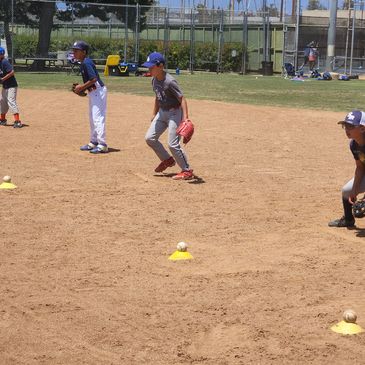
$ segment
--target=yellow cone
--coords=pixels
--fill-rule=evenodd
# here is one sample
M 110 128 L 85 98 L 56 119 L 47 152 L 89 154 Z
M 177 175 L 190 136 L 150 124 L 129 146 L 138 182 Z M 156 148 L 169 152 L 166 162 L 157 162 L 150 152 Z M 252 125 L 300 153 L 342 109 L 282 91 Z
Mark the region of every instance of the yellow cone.
M 340 321 L 340 322 L 331 327 L 331 330 L 337 333 L 347 335 L 351 335 L 360 333 L 365 331 L 360 327 L 360 326 L 355 323 L 349 323 L 344 321 Z
M 14 189 L 18 187 L 14 184 L 10 182 L 4 182 L 0 184 L 0 189 Z
M 175 261 L 180 260 L 188 260 L 193 259 L 193 257 L 189 252 L 185 251 L 180 251 L 176 250 L 169 258 L 169 260 Z

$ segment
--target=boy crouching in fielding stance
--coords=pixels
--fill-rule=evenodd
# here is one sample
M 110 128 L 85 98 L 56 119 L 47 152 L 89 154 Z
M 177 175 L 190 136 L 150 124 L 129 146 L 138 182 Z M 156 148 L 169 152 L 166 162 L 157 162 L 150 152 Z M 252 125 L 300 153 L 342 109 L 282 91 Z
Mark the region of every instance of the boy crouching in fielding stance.
M 329 222 L 330 227 L 355 227 L 355 219 L 353 213 L 352 206 L 356 201 L 358 194 L 365 192 L 365 114 L 363 111 L 355 110 L 347 114 L 344 121 L 339 122 L 345 130 L 347 136 L 350 140 L 350 149 L 354 157 L 356 166 L 354 177 L 343 186 L 342 191 L 342 196 L 344 215 L 339 219 Z
M 147 132 L 145 138 L 147 143 L 154 151 L 162 162 L 156 167 L 155 172 L 162 172 L 168 168 L 174 166 L 176 162 L 183 171 L 172 177 L 175 180 L 189 180 L 194 177 L 193 172 L 188 163 L 186 155 L 180 145 L 180 138 L 177 134 L 176 131 L 182 121 L 188 118 L 188 111 L 187 102 L 175 79 L 168 73 L 164 71 L 165 60 L 162 54 L 154 52 L 148 56 L 147 60 L 142 66 L 148 67 L 152 77 L 152 86 L 156 96 L 154 104 L 150 127 Z M 168 129 L 168 144 L 172 157 L 166 150 L 159 140 L 159 138 L 166 129 Z
M 88 91 L 89 105 L 90 138 L 90 143 L 80 147 L 80 150 L 87 151 L 94 154 L 107 153 L 108 149 L 105 138 L 105 120 L 107 100 L 107 90 L 100 78 L 93 61 L 89 58 L 87 56 L 89 49 L 88 44 L 82 41 L 78 41 L 74 43 L 72 48 L 75 60 L 80 61 L 80 70 L 84 83 L 75 86 L 73 90 L 76 94 L 82 95 L 86 90 Z
M 12 66 L 9 61 L 5 57 L 5 49 L 0 46 L 0 82 L 3 86 L 0 99 L 0 125 L 4 126 L 7 124 L 6 115 L 9 109 L 9 107 L 14 117 L 14 121 L 13 128 L 19 128 L 24 127 L 19 118 L 19 111 L 16 99 L 17 95 L 17 91 L 18 85 L 14 75 L 14 70 Z

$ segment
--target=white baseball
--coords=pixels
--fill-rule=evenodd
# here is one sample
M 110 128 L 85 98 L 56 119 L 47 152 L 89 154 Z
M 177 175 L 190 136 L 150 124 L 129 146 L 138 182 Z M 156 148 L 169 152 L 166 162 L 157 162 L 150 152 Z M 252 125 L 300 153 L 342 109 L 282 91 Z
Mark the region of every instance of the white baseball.
M 187 244 L 184 242 L 179 242 L 177 245 L 177 250 L 181 252 L 183 252 L 187 251 Z
M 354 310 L 348 309 L 344 311 L 343 316 L 344 321 L 350 323 L 355 323 L 357 319 L 357 315 Z
M 4 176 L 3 179 L 3 181 L 7 183 L 11 182 L 11 177 L 7 175 L 8 176 Z

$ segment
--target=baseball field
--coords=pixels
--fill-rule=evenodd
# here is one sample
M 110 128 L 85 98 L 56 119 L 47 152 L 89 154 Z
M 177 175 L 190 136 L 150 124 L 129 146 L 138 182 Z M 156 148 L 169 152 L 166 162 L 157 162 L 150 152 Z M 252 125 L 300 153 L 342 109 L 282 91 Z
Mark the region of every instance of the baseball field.
M 350 308 L 357 312 L 359 325 L 365 328 L 364 264 L 365 260 L 365 221 L 359 220 L 354 230 L 328 228 L 327 221 L 342 216 L 341 187 L 353 174 L 355 166 L 345 133 L 337 124 L 351 109 L 364 108 L 365 85 L 364 81 L 294 82 L 277 77 L 222 75 L 181 75 L 178 80 L 187 97 L 190 115 L 196 126 L 196 133 L 186 149 L 192 167 L 199 178 L 191 181 L 173 181 L 170 174 L 178 172 L 178 167 L 170 168 L 165 175 L 153 173 L 159 161 L 143 140 L 152 112 L 153 97 L 150 78 L 104 78 L 108 87 L 107 138 L 111 153 L 97 156 L 79 150 L 79 146 L 88 142 L 87 100 L 71 93 L 68 89 L 80 77 L 55 74 L 18 74 L 19 88 L 18 100 L 25 128 L 0 127 L 2 140 L 0 177 L 10 174 L 18 189 L 0 191 L 1 206 L 0 317 L 0 365 L 104 365 L 130 364 L 177 365 L 189 364 L 220 365 L 256 364 L 363 364 L 365 357 L 365 334 L 346 336 L 331 332 L 330 327 L 341 320 L 343 311 Z M 187 242 L 194 259 L 175 262 L 168 260 L 179 241 Z

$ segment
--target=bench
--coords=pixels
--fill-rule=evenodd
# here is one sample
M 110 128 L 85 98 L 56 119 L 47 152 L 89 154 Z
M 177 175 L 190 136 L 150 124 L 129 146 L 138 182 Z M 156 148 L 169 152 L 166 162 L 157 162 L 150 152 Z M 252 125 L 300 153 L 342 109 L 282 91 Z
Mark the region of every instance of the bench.
M 29 57 L 25 58 L 25 64 L 29 69 L 35 61 L 44 61 L 47 67 L 48 66 L 50 68 L 65 67 L 67 64 L 67 60 L 59 59 L 55 58 L 43 57 Z

